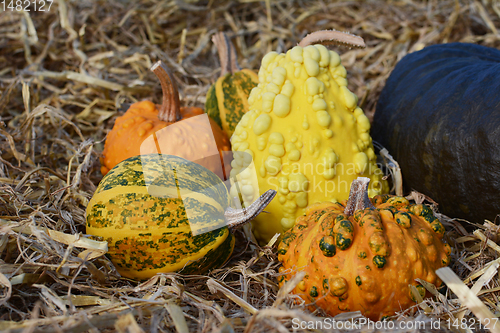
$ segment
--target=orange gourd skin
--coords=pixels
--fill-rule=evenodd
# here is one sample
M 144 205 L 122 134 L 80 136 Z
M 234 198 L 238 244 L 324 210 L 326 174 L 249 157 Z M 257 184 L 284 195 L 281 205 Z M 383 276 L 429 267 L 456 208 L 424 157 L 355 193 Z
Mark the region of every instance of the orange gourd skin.
M 101 159 L 101 173 L 104 175 L 117 164 L 130 157 L 140 155 L 140 147 L 144 140 L 154 133 L 166 127 L 171 124 L 158 118 L 159 111 L 156 105 L 149 101 L 143 101 L 132 104 L 125 114 L 117 118 L 113 128 L 108 135 L 106 140 L 102 158 Z M 231 150 L 229 139 L 219 126 L 210 118 L 210 123 L 217 147 L 219 152 Z M 196 107 L 180 107 L 180 120 L 204 114 L 203 109 Z M 203 150 L 201 143 L 196 146 L 191 148 L 195 150 Z M 160 142 L 160 147 L 169 144 L 168 142 Z M 186 147 L 180 146 L 179 156 Z M 219 170 L 210 170 L 216 173 Z M 172 155 L 179 155 L 174 153 L 169 153 Z
M 451 248 L 448 244 L 442 242 L 444 227 L 426 205 L 411 205 L 405 198 L 386 195 L 377 195 L 371 200 L 377 209 L 368 208 L 355 211 L 352 216 L 345 216 L 344 211 L 345 203 L 317 203 L 307 208 L 306 215 L 298 218 L 294 227 L 285 233 L 278 249 L 279 259 L 284 266 L 279 269 L 282 274 L 280 284 L 284 283 L 299 271 L 306 270 L 306 275 L 293 291 L 309 304 L 312 310 L 319 307 L 332 316 L 345 312 L 360 310 L 366 318 L 376 321 L 416 304 L 408 284 L 415 285 L 421 296 L 430 296 L 415 279 L 419 278 L 440 287 L 441 283 L 434 271 L 449 264 Z

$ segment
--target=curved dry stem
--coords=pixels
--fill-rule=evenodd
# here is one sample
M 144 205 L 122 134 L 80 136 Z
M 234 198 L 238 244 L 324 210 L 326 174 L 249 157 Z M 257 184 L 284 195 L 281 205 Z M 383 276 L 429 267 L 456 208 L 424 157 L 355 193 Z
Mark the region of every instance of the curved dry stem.
M 262 195 L 247 208 L 239 209 L 235 209 L 231 207 L 227 208 L 224 214 L 227 222 L 227 226 L 232 229 L 235 228 L 252 220 L 263 211 L 276 195 L 278 193 L 274 190 L 270 189 Z
M 242 70 L 237 61 L 237 57 L 236 50 L 234 46 L 228 37 L 222 32 L 219 32 L 212 36 L 212 41 L 218 50 L 219 58 L 221 65 L 222 70 L 220 76 L 222 77 L 229 73 L 232 74 L 237 71 Z
M 339 44 L 345 44 L 349 46 L 354 47 L 362 48 L 366 47 L 363 38 L 352 34 L 347 33 L 334 30 L 320 30 L 307 35 L 299 42 L 299 46 L 303 47 L 317 43 L 328 42 L 333 42 Z
M 403 196 L 403 182 L 401 169 L 397 161 L 392 157 L 387 149 L 381 149 L 379 154 L 383 159 L 387 168 L 389 169 L 393 182 L 396 196 Z
M 180 110 L 180 103 L 178 90 L 177 85 L 170 71 L 161 60 L 153 65 L 150 69 L 157 77 L 160 82 L 162 89 L 163 98 L 162 103 L 159 110 L 158 118 L 163 121 L 172 123 L 177 121 L 181 119 Z
M 368 196 L 367 192 L 370 179 L 366 177 L 359 177 L 353 181 L 351 185 L 349 197 L 344 211 L 344 215 L 351 216 L 355 211 L 360 210 L 367 208 L 371 208 L 375 209 Z

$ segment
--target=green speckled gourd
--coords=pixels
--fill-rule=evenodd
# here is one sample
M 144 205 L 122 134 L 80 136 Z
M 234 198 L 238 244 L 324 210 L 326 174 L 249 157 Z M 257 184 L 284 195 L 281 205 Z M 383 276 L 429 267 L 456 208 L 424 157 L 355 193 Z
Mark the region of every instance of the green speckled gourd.
M 278 248 L 278 258 L 282 262 L 280 284 L 282 285 L 299 271 L 305 271 L 306 275 L 293 291 L 314 309 L 319 307 L 332 316 L 345 312 L 360 311 L 366 317 L 376 321 L 416 304 L 414 295 L 411 291 L 409 285 L 414 285 L 422 298 L 431 295 L 414 279 L 418 278 L 440 287 L 441 282 L 434 271 L 449 264 L 451 249 L 449 245 L 443 242 L 444 228 L 428 206 L 420 204 L 412 204 L 404 197 L 385 195 L 377 195 L 370 201 L 367 195 L 368 178 L 361 177 L 353 182 L 348 202 L 336 203 L 327 202 L 314 204 L 307 208 L 305 216 L 299 217 L 294 227 L 285 233 Z
M 369 132 L 371 124 L 362 109 L 357 106 L 357 97 L 347 88 L 346 71 L 337 53 L 319 45 L 295 46 L 284 54 L 270 52 L 263 58 L 259 73 L 259 83 L 249 96 L 250 111 L 243 116 L 231 139 L 233 152 L 246 152 L 253 157 L 253 161 L 259 180 L 259 189 L 274 189 L 278 191 L 278 200 L 273 201 L 266 210 L 270 214 L 260 214 L 253 223 L 254 236 L 263 244 L 275 235 L 292 227 L 297 217 L 303 215 L 307 206 L 317 202 L 346 200 L 349 192 L 349 185 L 358 176 L 368 177 L 372 180 L 369 196 L 387 192 L 388 188 L 381 171 L 376 164 L 376 157 Z M 238 173 L 241 168 L 249 165 L 251 161 L 235 154 L 232 173 Z M 248 186 L 242 197 L 245 202 L 251 202 L 258 193 Z M 308 40 L 314 41 L 314 32 Z
M 224 33 L 220 32 L 214 35 L 212 39 L 218 50 L 222 70 L 220 76 L 217 80 L 210 88 L 206 96 L 205 111 L 226 133 L 230 138 L 234 130 L 244 113 L 248 111 L 249 107 L 248 102 L 248 97 L 251 91 L 258 83 L 258 76 L 253 70 L 240 68 L 236 58 L 236 51 L 232 43 Z
M 216 174 L 198 164 L 173 155 L 164 155 L 152 154 L 132 157 L 119 163 L 108 172 L 101 181 L 87 207 L 86 216 L 87 234 L 103 237 L 108 243 L 108 255 L 118 271 L 123 276 L 139 280 L 148 278 L 157 273 L 176 272 L 201 274 L 206 271 L 223 265 L 231 256 L 234 245 L 234 237 L 228 228 L 233 228 L 250 220 L 263 209 L 274 196 L 273 192 L 266 193 L 242 214 L 242 210 L 229 208 L 229 192 Z M 197 232 L 193 236 L 193 227 Z M 190 213 L 188 218 L 186 207 Z

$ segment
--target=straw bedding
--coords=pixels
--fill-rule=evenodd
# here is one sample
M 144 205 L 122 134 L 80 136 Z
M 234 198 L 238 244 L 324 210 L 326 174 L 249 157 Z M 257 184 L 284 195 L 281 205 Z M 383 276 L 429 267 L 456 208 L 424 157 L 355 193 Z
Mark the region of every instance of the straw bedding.
M 435 1 L 252 1 L 162 1 L 158 0 L 102 1 L 79 0 L 75 1 L 55 1 L 47 12 L 0 10 L 0 330 L 14 332 L 241 332 L 292 331 L 298 322 L 310 324 L 296 331 L 312 331 L 318 321 L 326 322 L 321 312 L 310 312 L 283 288 L 277 287 L 278 263 L 275 253 L 276 243 L 260 248 L 248 243 L 242 232 L 237 232 L 238 245 L 231 260 L 222 268 L 203 276 L 164 274 L 140 284 L 119 277 L 109 260 L 102 253 L 102 244 L 85 238 L 85 208 L 101 178 L 99 158 L 107 132 L 128 103 L 146 99 L 160 102 L 161 90 L 149 68 L 156 60 L 164 60 L 178 80 L 183 105 L 203 106 L 206 92 L 220 71 L 217 54 L 209 39 L 217 31 L 225 31 L 235 42 L 241 67 L 258 69 L 261 57 L 271 50 L 282 52 L 297 44 L 306 33 L 320 29 L 348 31 L 363 37 L 367 45 L 364 50 L 331 45 L 341 56 L 348 73 L 349 88 L 359 96 L 361 107 L 372 116 L 380 92 L 394 65 L 405 55 L 430 44 L 457 41 L 500 47 L 500 5 L 495 1 L 449 0 Z M 395 317 L 396 322 L 419 323 L 422 327 L 394 328 L 399 332 L 432 331 L 466 331 L 464 326 L 446 324 L 447 319 L 464 318 L 471 329 L 478 330 L 478 318 L 493 318 L 499 315 L 500 286 L 496 277 L 500 247 L 497 221 L 487 221 L 469 234 L 458 221 L 439 215 L 448 230 L 446 236 L 454 249 L 452 265 L 444 278 L 449 288 L 446 293 L 424 301 Z M 343 317 L 354 321 L 359 320 L 359 314 L 353 313 Z M 413 192 L 415 201 L 432 200 Z M 365 331 L 384 331 L 383 327 L 365 327 Z M 358 326 L 348 331 L 362 331 Z M 440 319 L 440 327 L 433 326 Z

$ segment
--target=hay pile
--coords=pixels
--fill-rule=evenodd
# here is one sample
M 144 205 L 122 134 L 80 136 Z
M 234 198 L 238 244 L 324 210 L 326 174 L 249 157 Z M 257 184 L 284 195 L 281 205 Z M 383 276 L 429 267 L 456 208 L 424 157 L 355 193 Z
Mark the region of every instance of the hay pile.
M 378 96 L 392 68 L 406 54 L 430 44 L 457 41 L 500 47 L 500 5 L 494 1 L 451 0 L 407 1 L 256 1 L 110 0 L 55 1 L 47 12 L 19 12 L 7 10 L 0 14 L 0 329 L 12 332 L 89 332 L 107 331 L 130 332 L 263 332 L 271 330 L 285 332 L 294 328 L 293 317 L 309 322 L 321 319 L 321 313 L 309 313 L 283 290 L 279 293 L 276 278 L 279 264 L 271 246 L 254 251 L 239 232 L 240 241 L 230 262 L 223 268 L 202 276 L 168 274 L 156 277 L 142 284 L 120 278 L 106 256 L 90 259 L 85 255 L 99 250 L 100 243 L 91 242 L 81 235 L 85 230 L 85 207 L 101 178 L 99 159 L 105 137 L 125 104 L 144 99 L 161 100 L 161 89 L 149 67 L 160 58 L 171 68 L 178 80 L 182 104 L 202 106 L 209 86 L 219 74 L 217 54 L 209 39 L 217 31 L 225 31 L 237 46 L 241 67 L 258 69 L 261 57 L 271 50 L 282 52 L 295 45 L 306 33 L 320 29 L 346 30 L 363 37 L 368 47 L 354 50 L 333 46 L 341 55 L 348 72 L 349 88 L 359 96 L 361 107 L 369 114 L 373 114 Z M 500 236 L 497 225 L 489 222 L 470 235 L 456 221 L 440 216 L 448 229 L 447 237 L 454 248 L 452 270 L 482 299 L 478 304 L 466 303 L 450 291 L 400 314 L 396 318 L 428 324 L 422 331 L 429 330 L 433 321 L 441 319 L 441 331 L 449 331 L 443 321 L 449 318 L 466 318 L 468 326 L 478 329 L 478 320 L 469 310 L 489 316 L 499 316 L 500 285 L 495 278 L 500 248 L 496 243 Z M 451 331 L 460 331 L 460 327 L 451 325 Z M 399 329 L 400 333 L 420 329 Z

